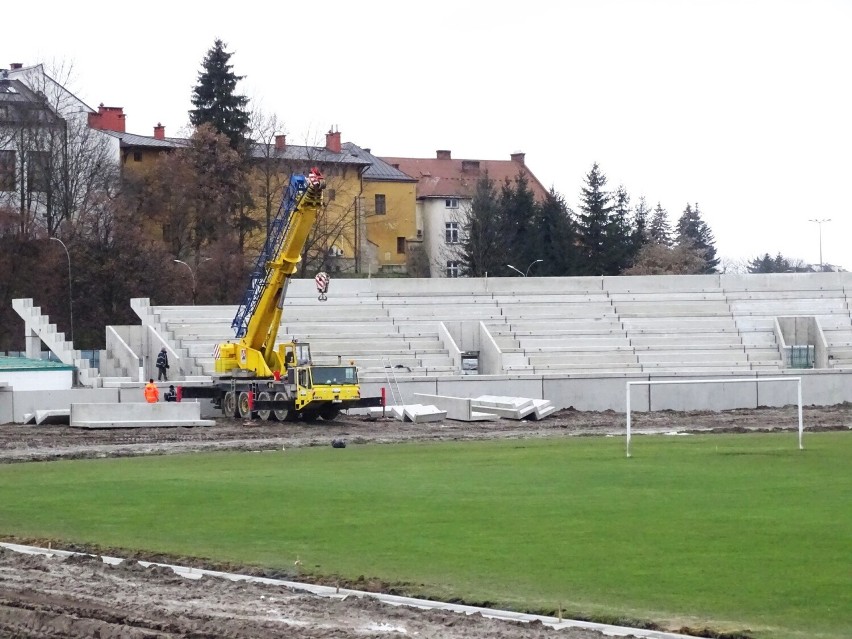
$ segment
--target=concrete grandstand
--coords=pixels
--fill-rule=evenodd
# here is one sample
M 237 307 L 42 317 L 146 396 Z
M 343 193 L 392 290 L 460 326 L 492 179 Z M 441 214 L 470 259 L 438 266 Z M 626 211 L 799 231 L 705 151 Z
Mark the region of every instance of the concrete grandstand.
M 325 303 L 318 300 L 312 279 L 291 281 L 279 335 L 310 342 L 316 364 L 354 361 L 367 391 L 390 385 L 406 400 L 418 393 L 475 397 L 482 394 L 511 395 L 549 399 L 559 408 L 624 410 L 624 381 L 632 378 L 741 377 L 804 375 L 805 403 L 832 404 L 852 400 L 848 374 L 852 372 L 851 274 L 845 273 L 549 278 L 367 279 L 334 279 Z M 109 327 L 100 370 L 80 377 L 92 386 L 134 384 L 150 375 L 157 350 L 166 345 L 176 378 L 200 381 L 212 375 L 215 345 L 234 339 L 231 325 L 237 306 L 154 306 L 145 298 L 130 301 L 140 320 L 140 326 Z M 718 409 L 795 403 L 786 385 L 725 386 L 720 391 L 657 388 L 639 401 L 638 409 L 686 407 Z M 48 325 L 28 300 L 15 300 L 31 338 Z M 463 362 L 476 361 L 475 370 L 469 372 Z M 75 362 L 73 351 L 65 356 Z

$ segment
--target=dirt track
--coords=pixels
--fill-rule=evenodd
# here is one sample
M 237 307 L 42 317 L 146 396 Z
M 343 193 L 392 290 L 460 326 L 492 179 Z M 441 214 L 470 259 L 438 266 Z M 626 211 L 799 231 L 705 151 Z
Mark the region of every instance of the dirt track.
M 423 639 L 531 638 L 600 639 L 603 635 L 587 630 L 556 630 L 540 624 L 521 624 L 453 613 L 388 606 L 369 598 L 325 599 L 275 586 L 231 582 L 209 577 L 193 582 L 160 567 L 144 568 L 134 560 L 112 568 L 95 557 L 51 558 L 18 554 L 0 548 L 0 636 L 39 638 L 86 638 L 256 637 L 353 638 L 411 636 Z M 333 423 L 302 424 L 252 423 L 224 420 L 209 428 L 169 428 L 122 430 L 83 430 L 60 426 L 0 426 L 0 464 L 72 458 L 166 454 L 216 450 L 249 450 L 324 445 L 339 437 L 356 446 L 386 442 L 577 436 L 624 432 L 624 416 L 610 412 L 585 414 L 567 409 L 540 422 L 499 421 L 495 422 L 413 424 L 342 416 Z M 637 432 L 735 432 L 796 429 L 796 407 L 745 411 L 638 414 L 632 423 Z M 808 430 L 846 429 L 852 425 L 852 406 L 805 408 L 805 425 Z M 127 552 L 90 548 L 69 549 L 129 557 Z M 381 584 L 348 584 L 359 590 L 381 589 Z M 51 541 L 7 538 L 2 540 L 45 545 Z M 169 557 L 134 557 L 169 562 Z

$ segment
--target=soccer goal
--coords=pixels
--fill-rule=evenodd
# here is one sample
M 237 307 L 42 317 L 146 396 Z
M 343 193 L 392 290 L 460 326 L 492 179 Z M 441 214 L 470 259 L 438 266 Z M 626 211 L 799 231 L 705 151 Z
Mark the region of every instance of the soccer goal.
M 626 382 L 626 456 L 630 458 L 631 424 L 631 387 L 636 386 L 668 385 L 687 384 L 741 383 L 782 382 L 797 382 L 798 428 L 798 440 L 799 450 L 803 449 L 802 437 L 803 433 L 803 414 L 801 377 L 768 377 L 766 378 L 713 379 L 673 380 L 652 380 L 630 381 Z

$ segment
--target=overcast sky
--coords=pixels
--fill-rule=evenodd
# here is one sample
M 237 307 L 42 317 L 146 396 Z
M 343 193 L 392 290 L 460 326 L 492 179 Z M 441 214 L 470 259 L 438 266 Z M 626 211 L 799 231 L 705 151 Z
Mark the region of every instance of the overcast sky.
M 769 252 L 818 264 L 821 226 L 823 261 L 852 270 L 849 245 L 852 240 L 852 0 L 530 0 L 526 2 L 438 0 L 423 3 L 362 0 L 358 2 L 161 2 L 89 5 L 51 0 L 34 4 L 19 2 L 3 7 L 0 69 L 13 63 L 73 66 L 72 90 L 89 105 L 123 106 L 129 132 L 151 135 L 158 121 L 174 136 L 187 126 L 190 98 L 205 54 L 217 37 L 226 42 L 236 74 L 246 76 L 238 89 L 252 99 L 252 106 L 280 116 L 291 143 L 318 143 L 332 124 L 339 128 L 342 138 L 386 156 L 433 157 L 437 149 L 451 149 L 454 158 L 507 159 L 512 152 L 525 151 L 527 165 L 546 187 L 554 187 L 574 208 L 591 164 L 599 163 L 612 190 L 623 183 L 635 204 L 643 194 L 651 206 L 662 203 L 673 226 L 688 202 L 697 204 L 714 234 L 719 257 L 736 263 Z M 808 219 L 830 219 L 820 226 Z

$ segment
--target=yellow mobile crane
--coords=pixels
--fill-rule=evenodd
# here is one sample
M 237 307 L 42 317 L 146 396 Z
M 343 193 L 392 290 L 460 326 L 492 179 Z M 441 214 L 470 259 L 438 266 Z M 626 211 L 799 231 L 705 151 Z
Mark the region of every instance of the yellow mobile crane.
M 180 391 L 181 398 L 208 397 L 229 417 L 239 416 L 247 418 L 256 414 L 264 419 L 292 420 L 301 417 L 307 420 L 335 418 L 341 409 L 381 405 L 381 397 L 362 398 L 355 365 L 317 366 L 312 364 L 309 343 L 293 341 L 276 344 L 288 282 L 297 269 L 308 234 L 314 225 L 322 202 L 322 192 L 325 186 L 323 176 L 316 167 L 306 175 L 294 173 L 285 192 L 278 213 L 272 222 L 267 242 L 256 263 L 244 298 L 232 323 L 237 341 L 219 344 L 214 352 L 216 379 L 212 386 L 183 386 Z M 328 276 L 321 272 L 316 278 L 321 300 L 326 300 Z

